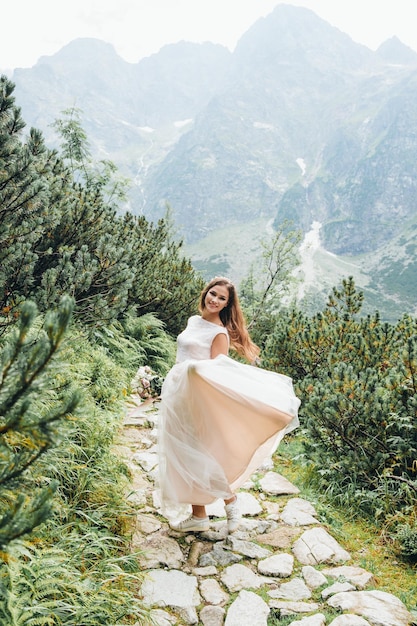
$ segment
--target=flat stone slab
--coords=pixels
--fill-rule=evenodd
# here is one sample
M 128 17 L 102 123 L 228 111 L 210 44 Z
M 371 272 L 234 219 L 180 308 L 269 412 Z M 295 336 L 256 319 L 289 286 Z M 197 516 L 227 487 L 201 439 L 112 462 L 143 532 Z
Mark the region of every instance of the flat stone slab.
M 141 588 L 141 594 L 144 604 L 148 606 L 156 606 L 163 607 L 167 606 L 183 608 L 194 607 L 201 603 L 201 598 L 197 588 L 197 577 L 186 574 L 178 570 L 169 570 L 155 569 L 148 572 Z
M 143 437 L 144 437 L 142 429 L 138 428 L 136 424 L 134 426 L 128 427 L 125 426 L 122 433 L 118 436 L 118 441 L 124 445 L 129 447 L 130 451 L 130 457 L 132 453 L 132 449 L 136 450 L 137 446 L 141 447 Z
M 233 538 L 247 541 L 251 538 L 270 530 L 272 526 L 275 522 L 258 518 L 242 517 L 238 530 L 233 533 Z M 210 541 L 219 541 L 227 539 L 229 536 L 226 519 L 222 520 L 211 521 L 210 526 L 211 530 L 206 532 L 201 534 Z
M 370 626 L 369 622 L 363 618 L 359 616 L 351 614 L 345 614 L 339 616 L 332 621 L 328 626 Z
M 321 593 L 321 596 L 324 600 L 337 593 L 345 592 L 354 591 L 356 590 L 355 586 L 350 583 L 346 581 L 347 582 L 337 582 L 323 590 Z
M 228 601 L 229 597 L 227 593 L 225 593 L 216 579 L 210 578 L 203 578 L 200 582 L 200 592 L 203 597 L 209 604 L 216 605 L 223 604 Z
M 295 578 L 290 581 L 286 583 L 282 583 L 279 588 L 268 591 L 268 595 L 272 598 L 284 599 L 297 602 L 310 599 L 312 595 L 310 590 L 301 578 Z
M 161 609 L 152 609 L 150 612 L 150 617 L 152 621 L 151 623 L 157 626 L 171 626 L 177 623 L 177 618 L 171 615 L 165 611 Z
M 271 599 L 268 603 L 271 608 L 279 609 L 281 616 L 290 616 L 295 614 L 306 613 L 311 613 L 315 611 L 319 611 L 320 606 L 316 603 L 312 602 L 303 602 L 287 601 L 276 599 Z
M 279 513 L 282 507 L 282 506 L 279 502 L 271 501 L 267 499 L 263 501 L 263 507 L 269 519 L 279 520 Z
M 221 542 L 219 542 L 214 544 L 213 548 L 211 551 L 201 555 L 198 564 L 200 567 L 215 566 L 219 565 L 222 566 L 230 565 L 239 561 L 244 557 L 226 549 Z
M 158 533 L 147 537 L 144 541 L 134 542 L 142 550 L 138 557 L 139 562 L 144 569 L 151 569 L 158 568 L 162 566 L 166 566 L 175 569 L 181 568 L 185 558 L 177 542 L 173 539 Z
M 355 613 L 367 619 L 372 626 L 407 626 L 415 620 L 412 615 L 401 601 L 396 597 L 391 594 L 384 592 L 376 590 L 372 591 L 353 591 L 336 594 L 326 601 L 330 606 Z
M 333 579 L 343 579 L 348 581 L 355 585 L 358 590 L 364 589 L 368 585 L 374 582 L 374 578 L 372 573 L 360 567 L 352 566 L 340 566 L 338 567 L 322 569 L 322 574 Z
M 256 539 L 257 542 L 265 544 L 275 548 L 284 549 L 289 548 L 293 543 L 296 537 L 300 536 L 302 530 L 298 528 L 291 528 L 287 526 L 282 526 L 272 531 L 264 534 L 262 534 L 257 536 Z
M 259 596 L 253 592 L 242 590 L 237 597 L 228 610 L 225 622 L 225 626 L 241 626 L 245 624 L 252 626 L 267 626 L 267 622 L 270 609 L 264 600 Z
M 316 570 L 313 566 L 307 565 L 302 567 L 302 575 L 307 585 L 311 589 L 315 589 L 328 584 L 327 579 L 323 572 Z
M 337 563 L 347 561 L 351 558 L 349 553 L 342 548 L 334 538 L 330 536 L 324 528 L 319 527 L 305 531 L 299 539 L 294 543 L 293 550 L 295 556 L 303 565 L 313 565 L 321 563 Z
M 196 576 L 201 576 L 199 577 L 208 576 L 216 576 L 218 572 L 217 568 L 214 566 L 208 566 L 204 567 L 197 567 L 193 568 L 192 573 Z
M 289 577 L 292 574 L 294 565 L 294 558 L 291 554 L 287 554 L 278 554 L 270 556 L 258 562 L 258 571 L 262 574 L 268 576 L 275 576 L 281 578 Z
M 206 605 L 200 612 L 200 621 L 203 626 L 223 626 L 224 622 L 225 608 L 215 605 Z
M 140 531 L 142 533 L 146 534 L 150 534 L 156 532 L 161 529 L 162 525 L 158 518 L 153 515 L 149 514 L 138 514 L 136 520 L 137 527 Z
M 280 516 L 282 521 L 291 526 L 302 526 L 318 524 L 319 523 L 315 516 L 317 515 L 314 506 L 309 502 L 301 498 L 293 498 L 285 506 Z
M 152 452 L 146 451 L 141 452 L 137 452 L 132 456 L 132 460 L 140 466 L 145 472 L 149 472 L 153 470 L 157 467 L 158 463 L 158 454 Z
M 299 493 L 299 489 L 292 484 L 291 482 L 281 475 L 273 471 L 268 471 L 264 476 L 259 482 L 260 485 L 264 493 L 271 495 L 293 495 Z
M 271 556 L 271 551 L 258 545 L 254 542 L 242 540 L 237 538 L 230 534 L 225 541 L 225 546 L 230 548 L 233 552 L 236 552 L 245 556 L 252 559 L 262 559 Z
M 221 575 L 221 581 L 227 588 L 231 592 L 239 591 L 246 588 L 253 589 L 261 587 L 264 583 L 264 578 L 256 574 L 249 568 L 241 564 L 233 564 L 225 569 Z

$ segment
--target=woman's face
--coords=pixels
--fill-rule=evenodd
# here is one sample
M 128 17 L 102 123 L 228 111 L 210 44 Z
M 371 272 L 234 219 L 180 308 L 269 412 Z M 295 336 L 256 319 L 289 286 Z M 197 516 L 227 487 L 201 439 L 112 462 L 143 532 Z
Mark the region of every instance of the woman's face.
M 229 299 L 229 293 L 227 287 L 224 285 L 215 285 L 209 289 L 206 295 L 204 302 L 204 307 L 211 313 L 218 313 L 226 307 L 228 303 Z

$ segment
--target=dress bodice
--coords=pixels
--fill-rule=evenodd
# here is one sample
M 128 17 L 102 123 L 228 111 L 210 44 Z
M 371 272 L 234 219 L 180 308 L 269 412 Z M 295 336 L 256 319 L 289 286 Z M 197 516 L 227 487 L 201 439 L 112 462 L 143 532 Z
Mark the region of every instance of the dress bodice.
M 177 342 L 177 353 L 176 362 L 179 363 L 189 359 L 196 360 L 211 359 L 211 346 L 214 339 L 218 334 L 225 334 L 228 338 L 228 333 L 225 327 L 216 324 L 208 321 L 197 315 L 195 315 L 189 318 L 187 325 L 184 331 L 178 335 Z

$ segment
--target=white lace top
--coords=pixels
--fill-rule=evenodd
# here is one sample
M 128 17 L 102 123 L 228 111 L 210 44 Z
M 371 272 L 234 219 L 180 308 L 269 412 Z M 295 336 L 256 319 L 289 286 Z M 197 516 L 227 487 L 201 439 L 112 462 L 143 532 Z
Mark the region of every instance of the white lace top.
M 177 353 L 176 362 L 180 363 L 186 360 L 202 360 L 211 358 L 211 346 L 214 339 L 218 334 L 225 334 L 229 340 L 228 332 L 225 327 L 216 324 L 208 321 L 197 315 L 189 318 L 186 328 L 177 338 Z

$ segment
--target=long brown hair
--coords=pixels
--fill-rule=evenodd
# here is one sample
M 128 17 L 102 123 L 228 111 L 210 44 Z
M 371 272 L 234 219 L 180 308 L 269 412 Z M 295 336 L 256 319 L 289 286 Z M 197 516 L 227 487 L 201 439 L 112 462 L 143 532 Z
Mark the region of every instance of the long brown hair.
M 200 294 L 199 309 L 202 314 L 205 307 L 205 298 L 210 289 L 217 285 L 221 285 L 226 287 L 228 291 L 228 303 L 220 312 L 220 319 L 228 331 L 232 348 L 240 355 L 244 357 L 251 362 L 258 358 L 260 351 L 259 347 L 252 341 L 247 330 L 246 323 L 240 304 L 235 286 L 230 280 L 224 277 L 214 277 L 206 286 Z

